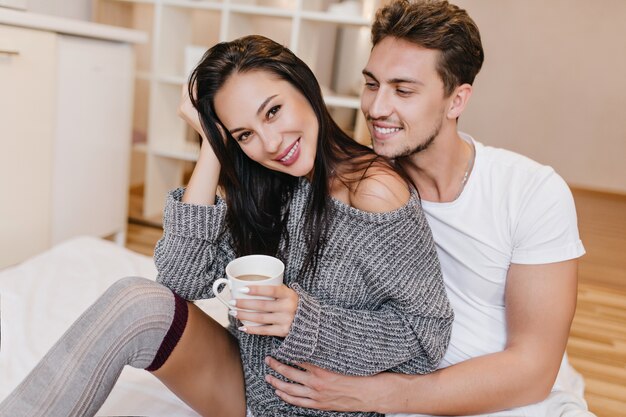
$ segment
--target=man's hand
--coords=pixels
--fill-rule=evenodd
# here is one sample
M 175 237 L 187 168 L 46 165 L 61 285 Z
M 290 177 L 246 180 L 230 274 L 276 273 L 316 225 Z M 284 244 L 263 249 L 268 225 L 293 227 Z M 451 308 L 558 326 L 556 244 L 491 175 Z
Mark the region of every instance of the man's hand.
M 372 400 L 370 404 L 376 404 L 376 395 L 370 395 L 367 388 L 371 386 L 379 376 L 365 377 L 348 376 L 337 374 L 310 364 L 298 364 L 304 371 L 282 363 L 268 356 L 265 361 L 273 370 L 294 382 L 290 383 L 282 381 L 270 375 L 266 375 L 266 381 L 276 389 L 276 393 L 281 399 L 290 404 L 301 407 L 323 410 L 342 411 L 346 412 L 353 411 L 373 411 L 373 407 L 363 400 Z

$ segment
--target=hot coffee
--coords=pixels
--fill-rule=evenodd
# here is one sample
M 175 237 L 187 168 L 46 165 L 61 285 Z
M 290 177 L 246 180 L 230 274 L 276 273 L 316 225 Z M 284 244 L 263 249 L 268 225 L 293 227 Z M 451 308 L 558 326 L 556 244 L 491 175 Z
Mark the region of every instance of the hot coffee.
M 236 277 L 238 279 L 244 281 L 260 281 L 269 279 L 272 277 L 254 274 L 243 274 L 245 275 L 240 275 Z

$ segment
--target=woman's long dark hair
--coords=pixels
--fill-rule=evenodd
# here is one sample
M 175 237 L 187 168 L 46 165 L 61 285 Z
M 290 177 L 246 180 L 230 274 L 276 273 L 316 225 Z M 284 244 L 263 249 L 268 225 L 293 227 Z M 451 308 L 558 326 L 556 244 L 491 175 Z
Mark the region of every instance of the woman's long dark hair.
M 263 36 L 253 35 L 217 44 L 208 50 L 190 76 L 189 93 L 193 104 L 199 113 L 202 126 L 213 149 L 221 164 L 220 185 L 223 189 L 228 208 L 227 220 L 237 256 L 258 253 L 278 256 L 279 242 L 285 231 L 289 205 L 294 190 L 298 182 L 298 178 L 269 169 L 248 158 L 217 116 L 215 109 L 215 95 L 232 74 L 258 70 L 266 71 L 290 83 L 309 101 L 319 123 L 317 152 L 314 164 L 311 194 L 305 214 L 304 225 L 309 247 L 304 267 L 314 266 L 316 254 L 321 250 L 325 226 L 330 220 L 328 206 L 329 192 L 329 178 L 343 160 L 359 161 L 351 172 L 365 171 L 369 165 L 380 159 L 371 149 L 356 142 L 346 135 L 333 120 L 325 105 L 319 84 L 309 67 L 287 48 Z M 384 166 L 391 166 L 387 161 L 383 160 Z

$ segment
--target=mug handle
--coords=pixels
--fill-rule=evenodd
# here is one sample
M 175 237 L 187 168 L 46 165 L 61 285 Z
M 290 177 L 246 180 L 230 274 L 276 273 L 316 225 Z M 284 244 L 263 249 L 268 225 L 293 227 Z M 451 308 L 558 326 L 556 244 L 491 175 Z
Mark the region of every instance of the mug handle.
M 212 288 L 214 294 L 217 299 L 227 307 L 230 309 L 232 307 L 226 299 L 222 298 L 220 293 L 218 290 L 220 286 L 220 285 L 225 284 L 225 286 L 229 286 L 229 282 L 228 279 L 223 278 L 219 278 L 213 283 Z

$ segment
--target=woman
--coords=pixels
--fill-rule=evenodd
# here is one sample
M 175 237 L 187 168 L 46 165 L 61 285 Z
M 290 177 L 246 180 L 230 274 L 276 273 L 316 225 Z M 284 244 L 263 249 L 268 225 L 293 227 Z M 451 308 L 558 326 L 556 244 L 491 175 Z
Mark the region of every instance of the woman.
M 164 235 L 154 251 L 160 285 L 141 279 L 125 279 L 116 284 L 83 315 L 20 387 L 0 407 L 0 415 L 31 415 L 29 408 L 48 406 L 47 415 L 92 415 L 110 390 L 125 363 L 148 369 L 201 415 L 245 416 L 247 407 L 253 416 L 337 416 L 345 414 L 297 408 L 281 401 L 264 380 L 271 371 L 265 364 L 266 356 L 293 363 L 306 362 L 351 375 L 368 375 L 387 370 L 408 373 L 426 373 L 435 369 L 447 346 L 453 315 L 447 300 L 432 238 L 416 195 L 389 162 L 348 138 L 332 120 L 325 107 L 319 87 L 310 69 L 287 49 L 264 37 L 250 36 L 211 47 L 190 78 L 194 110 L 183 104 L 181 114 L 203 136 L 200 156 L 187 189 L 174 190 L 167 198 L 164 220 Z M 229 333 L 187 300 L 212 297 L 211 285 L 232 258 L 253 253 L 271 254 L 285 261 L 284 285 L 277 287 L 249 286 L 249 294 L 271 296 L 274 301 L 238 300 Z M 236 327 L 237 319 L 258 322 L 264 326 Z M 219 184 L 223 188 L 224 200 L 215 195 Z M 375 413 L 350 413 L 367 417 Z M 68 369 L 58 370 L 59 361 Z

